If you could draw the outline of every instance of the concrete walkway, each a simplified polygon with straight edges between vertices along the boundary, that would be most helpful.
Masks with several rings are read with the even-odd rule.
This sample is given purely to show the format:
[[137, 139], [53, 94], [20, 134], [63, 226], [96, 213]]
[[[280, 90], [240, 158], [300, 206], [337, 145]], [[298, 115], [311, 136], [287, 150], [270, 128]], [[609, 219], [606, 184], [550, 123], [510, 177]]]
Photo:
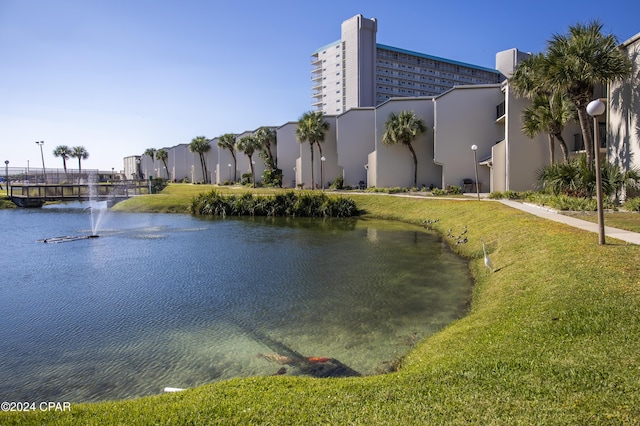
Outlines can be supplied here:
[[[499, 200], [504, 204], [510, 207], [550, 220], [563, 223], [574, 227], [596, 233], [598, 233], [598, 224], [594, 223], [558, 213], [552, 210], [535, 205], [508, 200]], [[640, 233], [618, 229], [606, 226], [605, 220], [605, 236], [628, 242], [634, 244], [640, 245]]]

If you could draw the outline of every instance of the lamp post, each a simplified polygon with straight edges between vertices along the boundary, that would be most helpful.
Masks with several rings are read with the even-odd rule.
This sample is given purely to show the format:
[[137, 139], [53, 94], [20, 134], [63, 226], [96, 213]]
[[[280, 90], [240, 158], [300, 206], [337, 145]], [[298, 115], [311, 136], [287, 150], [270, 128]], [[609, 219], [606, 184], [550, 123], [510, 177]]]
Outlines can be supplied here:
[[228, 163], [228, 179], [230, 183], [231, 181], [231, 165], [232, 164]]
[[6, 194], [7, 198], [9, 195], [9, 183], [8, 172], [8, 168], [9, 160], [5, 160], [5, 178]]
[[593, 117], [594, 138], [594, 144], [596, 180], [596, 188], [597, 210], [598, 219], [599, 241], [600, 246], [605, 244], [605, 235], [604, 220], [602, 200], [602, 183], [600, 163], [600, 144], [598, 126], [598, 117], [605, 112], [606, 106], [601, 100], [593, 100], [587, 106], [587, 113]]
[[323, 155], [321, 158], [321, 189], [324, 190], [324, 163], [326, 160], [326, 159]]
[[470, 147], [473, 152], [474, 157], [475, 175], [475, 183], [477, 196], [478, 202], [480, 199], [479, 193], [478, 178], [477, 157], [477, 149], [478, 149], [477, 145], [474, 144]]
[[38, 141], [34, 142], [40, 147], [42, 161], [43, 175], [44, 182], [46, 183], [46, 175], [44, 159], [43, 150], [44, 141]]

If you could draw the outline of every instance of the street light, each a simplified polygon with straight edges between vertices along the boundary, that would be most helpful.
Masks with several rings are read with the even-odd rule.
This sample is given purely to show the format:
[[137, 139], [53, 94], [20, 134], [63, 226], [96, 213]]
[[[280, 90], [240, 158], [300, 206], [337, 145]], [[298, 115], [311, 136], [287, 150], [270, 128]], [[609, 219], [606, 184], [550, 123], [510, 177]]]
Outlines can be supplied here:
[[323, 155], [321, 158], [321, 185], [323, 191], [324, 189], [324, 163], [326, 160], [326, 159]]
[[8, 172], [8, 168], [9, 160], [5, 160], [5, 178], [6, 194], [7, 198], [9, 195], [9, 183]]
[[475, 182], [476, 190], [478, 201], [480, 200], [478, 182], [478, 178], [477, 157], [477, 149], [478, 149], [477, 145], [474, 144], [470, 147], [473, 152], [474, 157], [475, 175]]
[[602, 183], [600, 163], [600, 146], [598, 126], [598, 117], [605, 112], [606, 106], [601, 100], [593, 100], [587, 106], [587, 113], [593, 117], [595, 156], [596, 182], [596, 188], [597, 210], [598, 218], [599, 240], [600, 245], [605, 245], [605, 235], [604, 220], [602, 200]]
[[43, 174], [43, 178], [46, 184], [46, 175], [44, 159], [43, 150], [44, 141], [36, 141], [35, 143], [40, 147], [42, 162]]
[[230, 183], [231, 181], [231, 165], [232, 164], [228, 163], [228, 179]]

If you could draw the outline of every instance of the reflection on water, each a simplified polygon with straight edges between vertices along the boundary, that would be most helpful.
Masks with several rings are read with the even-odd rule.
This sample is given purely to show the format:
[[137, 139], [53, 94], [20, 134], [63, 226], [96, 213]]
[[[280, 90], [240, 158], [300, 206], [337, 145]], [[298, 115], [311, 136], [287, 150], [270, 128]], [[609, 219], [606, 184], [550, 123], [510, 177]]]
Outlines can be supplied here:
[[90, 401], [131, 397], [160, 393], [165, 386], [184, 388], [238, 376], [282, 374], [328, 377], [377, 374], [384, 372], [417, 341], [464, 314], [472, 290], [466, 263], [452, 254], [442, 242], [414, 227], [389, 230], [385, 222], [272, 219], [200, 219], [182, 215], [107, 213], [101, 220], [100, 238], [47, 245], [35, 240], [62, 235], [83, 235], [91, 232], [91, 220], [83, 210], [44, 209], [36, 210], [0, 211], [0, 223], [12, 225], [0, 229], [0, 238], [6, 242], [3, 269], [7, 278], [0, 283], [0, 317], [4, 320], [0, 332], [0, 396], [5, 400], [31, 400]]

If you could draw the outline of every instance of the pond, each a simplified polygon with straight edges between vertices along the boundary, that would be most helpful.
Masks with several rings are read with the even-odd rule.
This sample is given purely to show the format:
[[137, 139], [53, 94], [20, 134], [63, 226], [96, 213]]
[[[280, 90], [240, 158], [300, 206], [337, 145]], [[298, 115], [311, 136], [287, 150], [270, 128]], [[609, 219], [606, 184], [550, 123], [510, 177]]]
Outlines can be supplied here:
[[386, 373], [416, 342], [466, 314], [472, 287], [467, 262], [453, 254], [444, 242], [420, 228], [382, 221], [252, 218], [203, 219], [185, 215], [151, 214], [107, 212], [100, 220], [99, 237], [54, 244], [37, 241], [50, 237], [91, 235], [91, 218], [87, 210], [59, 208], [32, 210], [0, 210], [0, 239], [3, 243], [0, 312], [0, 396], [7, 401], [94, 401], [129, 398], [161, 393], [164, 387], [186, 388], [229, 378], [278, 374], [332, 377]]

